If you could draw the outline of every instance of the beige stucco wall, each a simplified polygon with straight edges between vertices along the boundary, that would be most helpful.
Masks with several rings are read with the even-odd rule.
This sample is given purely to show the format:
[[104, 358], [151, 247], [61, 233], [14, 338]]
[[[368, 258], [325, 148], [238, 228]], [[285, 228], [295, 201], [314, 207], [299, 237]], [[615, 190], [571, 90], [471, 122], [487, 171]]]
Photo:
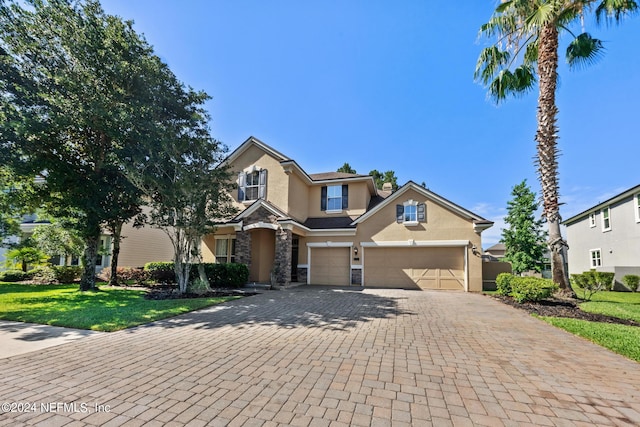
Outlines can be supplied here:
[[273, 266], [275, 254], [275, 234], [273, 230], [265, 229], [257, 229], [251, 231], [251, 258], [250, 275], [249, 280], [252, 282], [269, 282], [271, 270]]
[[[289, 191], [289, 177], [284, 171], [279, 161], [273, 158], [260, 148], [255, 146], [251, 146], [246, 150], [232, 163], [230, 169], [237, 185], [237, 176], [239, 172], [245, 170], [254, 166], [258, 169], [268, 169], [267, 177], [266, 200], [270, 202], [281, 209], [285, 209], [288, 205]], [[237, 189], [232, 194], [237, 207], [242, 210], [251, 203], [239, 203]]]
[[[370, 198], [368, 187], [366, 182], [347, 182], [349, 189], [349, 200], [348, 209], [338, 213], [329, 213], [321, 210], [321, 188], [327, 184], [309, 186], [308, 207], [309, 217], [340, 216], [348, 215], [349, 216], [359, 216], [365, 212]], [[342, 185], [342, 182], [336, 182], [335, 185]]]
[[122, 235], [121, 248], [117, 266], [124, 267], [140, 267], [149, 262], [172, 261], [174, 254], [173, 247], [169, 238], [165, 232], [161, 230], [147, 226], [140, 228], [134, 228], [130, 223], [123, 226]]
[[303, 222], [309, 217], [309, 186], [296, 174], [293, 173], [289, 175], [289, 199], [288, 213], [296, 220]]

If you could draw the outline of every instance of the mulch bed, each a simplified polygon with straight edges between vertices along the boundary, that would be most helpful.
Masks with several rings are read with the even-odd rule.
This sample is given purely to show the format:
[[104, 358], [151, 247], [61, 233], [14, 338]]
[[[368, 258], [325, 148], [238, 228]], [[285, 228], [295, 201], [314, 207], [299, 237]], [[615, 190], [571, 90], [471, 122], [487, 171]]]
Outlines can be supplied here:
[[175, 285], [154, 285], [146, 289], [145, 299], [154, 300], [179, 299], [204, 298], [234, 296], [249, 296], [258, 294], [255, 291], [238, 289], [213, 289], [212, 291], [204, 293], [179, 293], [178, 289], [176, 289]]
[[586, 312], [580, 309], [578, 305], [579, 301], [574, 299], [551, 298], [538, 302], [533, 302], [519, 303], [510, 297], [498, 295], [490, 296], [510, 306], [541, 316], [571, 318], [596, 322], [610, 323], [634, 326], [640, 326], [640, 323], [632, 320], [622, 319], [605, 315]]

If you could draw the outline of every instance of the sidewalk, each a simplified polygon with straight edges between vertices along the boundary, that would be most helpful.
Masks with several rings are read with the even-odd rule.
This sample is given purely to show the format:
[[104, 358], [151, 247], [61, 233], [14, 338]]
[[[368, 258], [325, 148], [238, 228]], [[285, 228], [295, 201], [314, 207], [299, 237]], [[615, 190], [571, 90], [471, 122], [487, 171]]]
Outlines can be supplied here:
[[93, 331], [83, 330], [52, 326], [10, 321], [0, 320], [0, 359], [2, 359], [66, 343], [90, 336], [104, 333]]

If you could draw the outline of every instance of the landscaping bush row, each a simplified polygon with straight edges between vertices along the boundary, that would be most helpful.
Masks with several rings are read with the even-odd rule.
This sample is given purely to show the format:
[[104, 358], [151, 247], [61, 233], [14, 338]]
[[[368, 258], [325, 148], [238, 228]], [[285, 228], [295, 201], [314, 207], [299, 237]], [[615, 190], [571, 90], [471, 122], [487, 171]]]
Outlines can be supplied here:
[[[220, 264], [216, 263], [203, 263], [206, 275], [212, 287], [240, 287], [247, 283], [249, 276], [249, 272], [248, 268], [245, 264], [231, 263]], [[144, 273], [146, 273], [146, 280], [149, 280], [166, 283], [175, 283], [175, 279], [174, 266], [172, 262], [153, 262], [147, 263], [144, 267]], [[198, 271], [198, 264], [193, 264], [190, 270], [190, 281], [194, 281], [199, 278]]]
[[15, 282], [31, 280], [38, 283], [72, 283], [80, 278], [82, 271], [82, 267], [76, 266], [43, 266], [41, 267], [37, 267], [27, 272], [24, 272], [20, 270], [9, 270], [0, 272], [0, 281], [9, 282]]
[[541, 278], [531, 277], [525, 277], [515, 276], [509, 273], [501, 273], [496, 277], [497, 294], [513, 297], [518, 303], [529, 302], [534, 302], [542, 300], [551, 296], [558, 290], [558, 286], [550, 280]]

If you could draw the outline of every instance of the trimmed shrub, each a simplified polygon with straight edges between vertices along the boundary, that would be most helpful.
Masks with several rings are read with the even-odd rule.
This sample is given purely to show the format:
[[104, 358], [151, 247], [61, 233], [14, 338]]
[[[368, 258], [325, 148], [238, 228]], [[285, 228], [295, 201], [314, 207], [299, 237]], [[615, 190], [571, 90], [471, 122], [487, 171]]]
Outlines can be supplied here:
[[57, 281], [56, 276], [56, 272], [52, 266], [44, 266], [42, 267], [37, 267], [33, 269], [28, 272], [29, 276], [33, 281], [37, 283], [44, 284], [54, 283]]
[[[613, 280], [613, 277], [609, 278], [608, 274], [603, 275], [593, 270], [587, 271], [580, 274], [571, 274], [571, 281], [572, 285], [577, 287], [582, 290], [584, 299], [587, 301], [591, 300], [592, 296], [596, 293], [600, 291], [609, 289], [611, 285], [607, 280]], [[614, 273], [608, 273], [612, 275]]]
[[7, 282], [17, 282], [29, 279], [29, 274], [21, 270], [7, 270], [0, 273], [0, 281]]
[[595, 278], [596, 282], [600, 284], [603, 288], [604, 289], [609, 290], [613, 290], [614, 284], [614, 279], [615, 273], [611, 272], [597, 272], [599, 271], [595, 272]]
[[549, 279], [545, 279], [533, 277], [522, 277], [514, 276], [511, 280], [511, 296], [519, 303], [540, 301], [553, 295], [554, 292], [558, 290], [558, 286]]
[[56, 279], [59, 283], [71, 283], [81, 278], [83, 268], [79, 266], [54, 266], [53, 269], [55, 273]]
[[[116, 272], [117, 279], [118, 283], [132, 282], [136, 284], [141, 285], [149, 278], [150, 274], [142, 268], [128, 267], [117, 267]], [[103, 275], [108, 282], [111, 278], [111, 269], [104, 269]]]
[[150, 262], [144, 265], [144, 269], [148, 275], [148, 279], [151, 280], [164, 283], [175, 283], [176, 279], [175, 278], [174, 266], [173, 262]]
[[511, 294], [511, 281], [514, 276], [509, 273], [500, 273], [496, 278], [496, 289], [498, 294], [501, 295], [507, 296]]
[[626, 275], [622, 277], [622, 281], [626, 287], [627, 286], [632, 292], [635, 292], [638, 288], [639, 283], [640, 285], [640, 276], [631, 274], [632, 275]]

